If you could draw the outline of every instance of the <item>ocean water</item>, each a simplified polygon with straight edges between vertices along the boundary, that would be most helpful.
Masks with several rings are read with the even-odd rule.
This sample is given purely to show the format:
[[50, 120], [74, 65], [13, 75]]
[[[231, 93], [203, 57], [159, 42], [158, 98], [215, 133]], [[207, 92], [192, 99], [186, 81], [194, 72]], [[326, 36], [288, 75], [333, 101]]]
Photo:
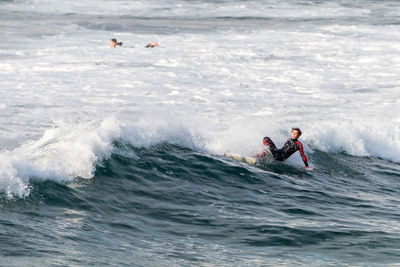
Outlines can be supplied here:
[[[400, 265], [400, 2], [363, 0], [352, 1], [290, 0], [178, 0], [118, 1], [88, 0], [80, 1], [0, 0], [0, 91], [0, 266], [366, 266]], [[306, 171], [298, 153], [285, 162], [274, 162], [251, 166], [223, 157], [226, 152], [250, 156], [262, 150], [262, 138], [269, 135], [279, 147], [284, 143], [294, 125], [303, 130], [301, 139], [312, 170]], [[115, 49], [109, 48], [110, 38], [116, 38], [125, 44]], [[161, 47], [151, 49], [143, 47], [150, 42], [159, 42]]]

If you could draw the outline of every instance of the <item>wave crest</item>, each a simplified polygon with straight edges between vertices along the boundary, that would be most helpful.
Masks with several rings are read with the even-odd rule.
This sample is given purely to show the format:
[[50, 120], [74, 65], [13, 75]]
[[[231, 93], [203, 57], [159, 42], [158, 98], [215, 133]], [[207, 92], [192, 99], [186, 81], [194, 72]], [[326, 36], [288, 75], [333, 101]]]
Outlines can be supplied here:
[[120, 128], [114, 119], [107, 119], [101, 122], [89, 123], [83, 123], [76, 125], [64, 125], [59, 127], [46, 130], [43, 136], [38, 141], [31, 141], [11, 151], [5, 151], [0, 154], [2, 164], [0, 172], [0, 189], [10, 197], [15, 196], [23, 197], [29, 195], [29, 180], [33, 178], [38, 179], [49, 179], [57, 181], [71, 181], [74, 177], [92, 178], [96, 165], [111, 154], [112, 148], [112, 141], [120, 135]]

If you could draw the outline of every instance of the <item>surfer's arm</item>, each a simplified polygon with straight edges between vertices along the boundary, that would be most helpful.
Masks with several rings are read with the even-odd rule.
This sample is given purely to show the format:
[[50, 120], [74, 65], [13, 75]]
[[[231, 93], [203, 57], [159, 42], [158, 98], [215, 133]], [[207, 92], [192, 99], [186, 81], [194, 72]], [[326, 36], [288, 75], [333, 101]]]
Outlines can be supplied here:
[[298, 145], [300, 154], [301, 154], [302, 159], [305, 165], [306, 169], [309, 169], [307, 158], [304, 152], [303, 147], [301, 143], [297, 141], [296, 144]]

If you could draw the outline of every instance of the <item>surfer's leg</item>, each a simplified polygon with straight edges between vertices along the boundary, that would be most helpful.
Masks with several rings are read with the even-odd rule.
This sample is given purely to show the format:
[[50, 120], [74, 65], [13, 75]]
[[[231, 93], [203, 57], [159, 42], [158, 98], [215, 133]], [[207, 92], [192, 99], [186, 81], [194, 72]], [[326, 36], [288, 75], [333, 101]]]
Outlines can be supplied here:
[[[269, 146], [269, 149], [272, 153], [272, 150], [277, 150], [276, 146], [275, 145], [272, 140], [268, 137], [264, 137], [263, 141], [263, 145], [265, 146]], [[264, 151], [253, 156], [256, 158], [262, 158], [266, 156], [268, 152], [267, 153], [267, 149], [264, 150]]]
[[282, 161], [285, 159], [282, 156], [282, 151], [278, 149], [271, 139], [269, 137], [265, 137], [263, 141], [264, 145], [268, 145], [270, 147], [270, 151], [275, 160]]
[[272, 140], [268, 137], [264, 137], [263, 144], [270, 147], [271, 152], [274, 151], [278, 150], [276, 146]]

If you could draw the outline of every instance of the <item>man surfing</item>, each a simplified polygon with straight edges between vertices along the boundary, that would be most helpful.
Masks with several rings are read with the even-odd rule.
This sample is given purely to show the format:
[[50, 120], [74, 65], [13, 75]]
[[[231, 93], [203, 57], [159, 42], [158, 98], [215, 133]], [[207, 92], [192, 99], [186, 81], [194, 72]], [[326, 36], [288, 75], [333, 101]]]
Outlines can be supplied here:
[[[293, 154], [297, 151], [299, 150], [303, 161], [305, 165], [307, 170], [309, 170], [307, 159], [304, 153], [303, 146], [298, 140], [302, 133], [300, 129], [298, 128], [292, 128], [291, 137], [292, 138], [289, 138], [281, 149], [278, 149], [271, 139], [268, 137], [264, 137], [263, 142], [264, 146], [269, 146], [270, 150], [271, 153], [274, 159], [278, 161], [283, 161], [287, 159]], [[263, 152], [256, 155], [255, 157], [258, 158], [262, 158], [266, 156], [267, 155], [267, 151], [263, 151]]]

